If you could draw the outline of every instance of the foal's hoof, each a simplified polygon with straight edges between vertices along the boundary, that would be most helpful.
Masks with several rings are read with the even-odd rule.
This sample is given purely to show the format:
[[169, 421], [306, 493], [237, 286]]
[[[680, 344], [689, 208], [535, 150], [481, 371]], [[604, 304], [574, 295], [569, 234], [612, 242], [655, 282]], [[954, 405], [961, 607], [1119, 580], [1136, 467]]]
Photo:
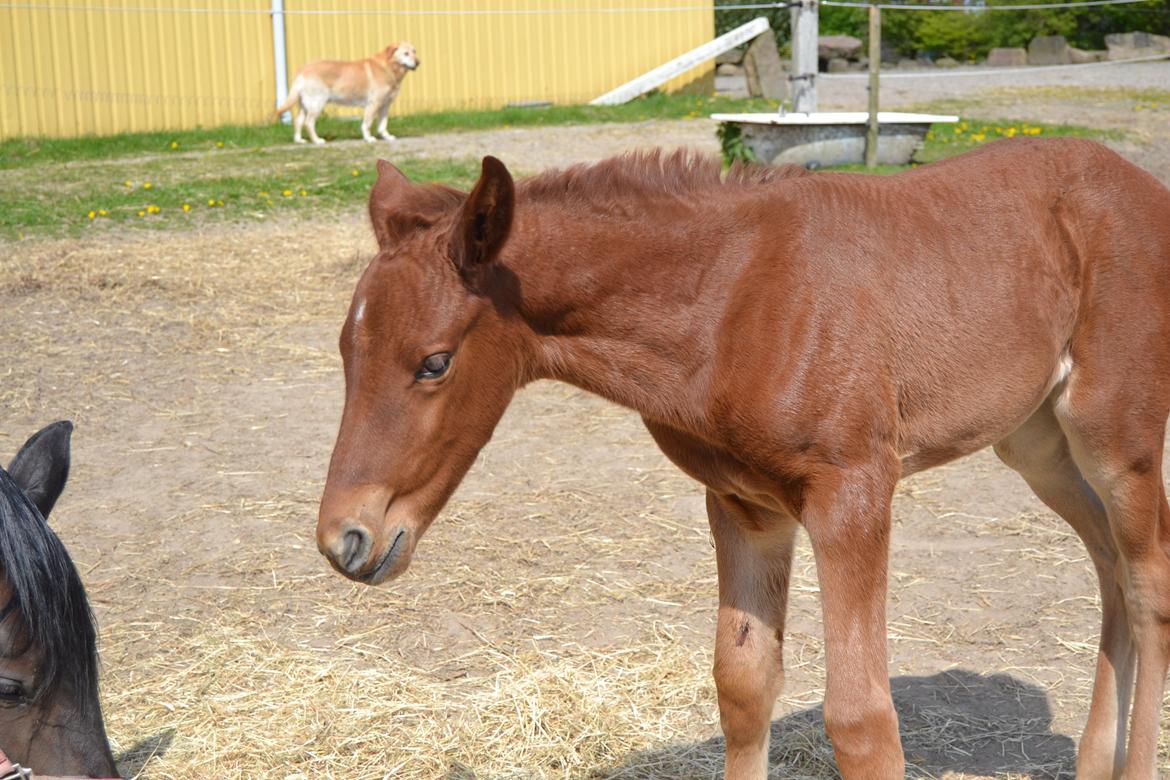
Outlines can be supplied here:
[[318, 138], [313, 140], [314, 145], [323, 145], [327, 142], [323, 139]]
[[307, 142], [304, 138], [296, 137], [295, 139], [294, 137], [294, 142], [298, 144], [303, 144]]
[[386, 133], [381, 135], [382, 139], [388, 142], [391, 142], [397, 140], [396, 136]]

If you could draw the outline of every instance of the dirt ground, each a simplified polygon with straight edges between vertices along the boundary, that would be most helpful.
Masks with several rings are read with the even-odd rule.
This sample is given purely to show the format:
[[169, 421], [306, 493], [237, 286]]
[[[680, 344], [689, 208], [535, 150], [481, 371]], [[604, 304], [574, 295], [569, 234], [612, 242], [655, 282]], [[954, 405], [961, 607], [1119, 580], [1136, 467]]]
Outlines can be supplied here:
[[[100, 625], [106, 719], [124, 774], [155, 778], [376, 778], [715, 777], [722, 753], [710, 666], [716, 602], [715, 571], [700, 489], [660, 456], [635, 415], [562, 384], [538, 383], [521, 392], [457, 495], [420, 545], [407, 576], [380, 590], [350, 585], [331, 572], [314, 548], [315, 512], [341, 407], [342, 383], [335, 341], [356, 278], [373, 247], [358, 210], [331, 219], [215, 227], [167, 234], [107, 233], [88, 238], [0, 245], [1, 402], [6, 410], [0, 452], [13, 452], [30, 432], [56, 418], [74, 419], [74, 471], [53, 522], [80, 566]], [[1100, 613], [1092, 574], [1081, 544], [989, 452], [905, 480], [897, 495], [889, 599], [890, 666], [911, 774], [916, 777], [1072, 778], [1075, 740], [1085, 717]], [[819, 716], [825, 674], [818, 597], [810, 552], [803, 543], [797, 557], [785, 651], [788, 681], [774, 712], [773, 777], [835, 778]], [[710, 126], [698, 121], [646, 125], [501, 131], [404, 140], [394, 154], [463, 156], [490, 151], [527, 170], [653, 143], [715, 148]], [[994, 117], [1135, 126], [1097, 99], [1057, 92], [1026, 95], [993, 86], [966, 94], [975, 111]], [[1170, 182], [1165, 143], [1169, 114], [1163, 108], [1116, 146]]]

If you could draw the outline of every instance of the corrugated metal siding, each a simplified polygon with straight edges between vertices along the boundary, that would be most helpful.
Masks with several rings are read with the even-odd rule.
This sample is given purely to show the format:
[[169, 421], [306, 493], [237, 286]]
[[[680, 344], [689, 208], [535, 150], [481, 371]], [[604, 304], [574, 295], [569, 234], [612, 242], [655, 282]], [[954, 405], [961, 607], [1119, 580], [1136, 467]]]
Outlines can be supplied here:
[[[268, 0], [141, 0], [141, 4], [106, 0], [38, 0], [36, 8], [0, 8], [0, 137], [74, 135], [261, 122], [269, 117], [276, 97]], [[584, 102], [715, 36], [711, 6], [684, 0], [401, 0], [379, 5], [377, 0], [286, 0], [289, 75], [313, 59], [362, 59], [392, 42], [408, 40], [417, 46], [422, 66], [409, 76], [392, 111], [402, 113], [458, 108], [495, 108], [514, 101]], [[701, 67], [666, 85], [672, 90], [711, 71]]]
[[224, 9], [267, 9], [263, 0], [199, 0], [200, 8], [211, 12], [183, 12], [192, 6], [175, 0], [145, 0], [143, 5], [158, 11], [123, 11], [118, 5], [100, 0], [74, 0], [67, 10], [0, 8], [0, 136], [68, 136], [260, 121], [271, 108], [275, 87], [272, 60], [271, 21], [266, 13], [236, 14]]
[[[309, 3], [319, 8], [319, 0], [292, 0], [287, 26], [290, 73], [316, 59], [355, 59], [368, 56], [393, 42], [409, 41], [417, 47], [422, 66], [408, 77], [392, 111], [400, 114], [454, 108], [498, 108], [509, 102], [547, 100], [557, 103], [583, 103], [714, 37], [714, 22], [711, 7], [696, 6], [694, 11], [612, 10], [616, 9], [679, 8], [678, 0], [566, 0], [554, 3], [531, 0], [405, 0], [411, 13], [394, 13], [391, 5], [386, 15], [301, 15], [295, 11]], [[370, 0], [334, 0], [333, 8], [355, 12], [368, 7]], [[667, 88], [677, 88], [711, 67], [675, 79]], [[475, 13], [487, 6], [500, 13]], [[538, 7], [550, 13], [524, 13]]]

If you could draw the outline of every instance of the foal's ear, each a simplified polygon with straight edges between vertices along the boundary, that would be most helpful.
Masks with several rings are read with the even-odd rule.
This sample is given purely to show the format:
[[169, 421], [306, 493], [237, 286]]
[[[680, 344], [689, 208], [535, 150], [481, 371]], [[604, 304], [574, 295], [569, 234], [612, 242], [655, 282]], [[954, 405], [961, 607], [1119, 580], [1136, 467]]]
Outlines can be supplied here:
[[482, 162], [481, 176], [461, 210], [455, 224], [451, 240], [451, 256], [459, 270], [468, 271], [479, 265], [493, 261], [506, 239], [511, 226], [514, 207], [514, 185], [512, 177], [503, 163], [495, 157], [485, 156]]
[[43, 517], [47, 518], [55, 503], [63, 490], [68, 477], [70, 465], [70, 442], [73, 426], [70, 421], [60, 421], [49, 425], [29, 438], [8, 467], [9, 474], [38, 509]]
[[388, 161], [380, 159], [376, 162], [377, 179], [370, 193], [368, 208], [372, 226], [379, 247], [384, 248], [400, 239], [393, 221], [394, 212], [408, 189], [413, 186], [403, 172]]
[[383, 159], [377, 162], [378, 177], [370, 193], [368, 206], [372, 227], [380, 249], [388, 249], [403, 242], [413, 234], [431, 227], [437, 222], [448, 217], [460, 207], [467, 197], [465, 193], [440, 184], [415, 185], [395, 166]]

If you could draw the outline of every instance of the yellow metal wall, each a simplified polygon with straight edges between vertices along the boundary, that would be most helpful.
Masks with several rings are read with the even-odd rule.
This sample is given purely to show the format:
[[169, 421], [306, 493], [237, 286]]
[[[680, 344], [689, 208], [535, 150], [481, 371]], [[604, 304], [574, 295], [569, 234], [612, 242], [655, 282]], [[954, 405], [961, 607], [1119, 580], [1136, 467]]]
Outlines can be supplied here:
[[0, 7], [0, 136], [68, 136], [259, 121], [273, 104], [274, 82], [270, 16], [265, 13], [232, 13], [226, 9], [262, 11], [269, 5], [263, 0], [195, 0], [202, 11], [193, 13], [190, 0], [142, 0], [131, 7], [160, 9], [156, 11], [117, 11], [128, 6], [101, 0], [41, 0], [31, 9]]
[[[14, 0], [15, 7], [0, 7], [0, 136], [69, 136], [266, 121], [275, 103], [275, 85], [269, 0]], [[509, 102], [549, 100], [558, 103], [582, 103], [714, 37], [712, 6], [699, 0], [359, 0], [286, 0], [287, 61], [290, 80], [300, 66], [315, 59], [354, 59], [368, 56], [391, 42], [408, 40], [417, 47], [422, 66], [408, 77], [392, 112], [405, 113], [453, 108], [498, 108]], [[673, 90], [710, 72], [710, 64], [696, 69], [665, 86]]]
[[[387, 4], [387, 13], [376, 15], [303, 15], [295, 12], [300, 6], [320, 7], [322, 0], [290, 0], [287, 28], [290, 78], [305, 63], [319, 59], [354, 59], [368, 56], [392, 42], [409, 41], [417, 48], [422, 66], [408, 77], [392, 112], [405, 113], [453, 108], [498, 108], [509, 102], [547, 100], [557, 103], [583, 103], [715, 37], [712, 7], [689, 0], [399, 0]], [[370, 7], [372, 0], [332, 0], [329, 7], [353, 11]], [[669, 90], [697, 77], [692, 72], [666, 86]], [[681, 6], [693, 6], [695, 10], [677, 11]]]

